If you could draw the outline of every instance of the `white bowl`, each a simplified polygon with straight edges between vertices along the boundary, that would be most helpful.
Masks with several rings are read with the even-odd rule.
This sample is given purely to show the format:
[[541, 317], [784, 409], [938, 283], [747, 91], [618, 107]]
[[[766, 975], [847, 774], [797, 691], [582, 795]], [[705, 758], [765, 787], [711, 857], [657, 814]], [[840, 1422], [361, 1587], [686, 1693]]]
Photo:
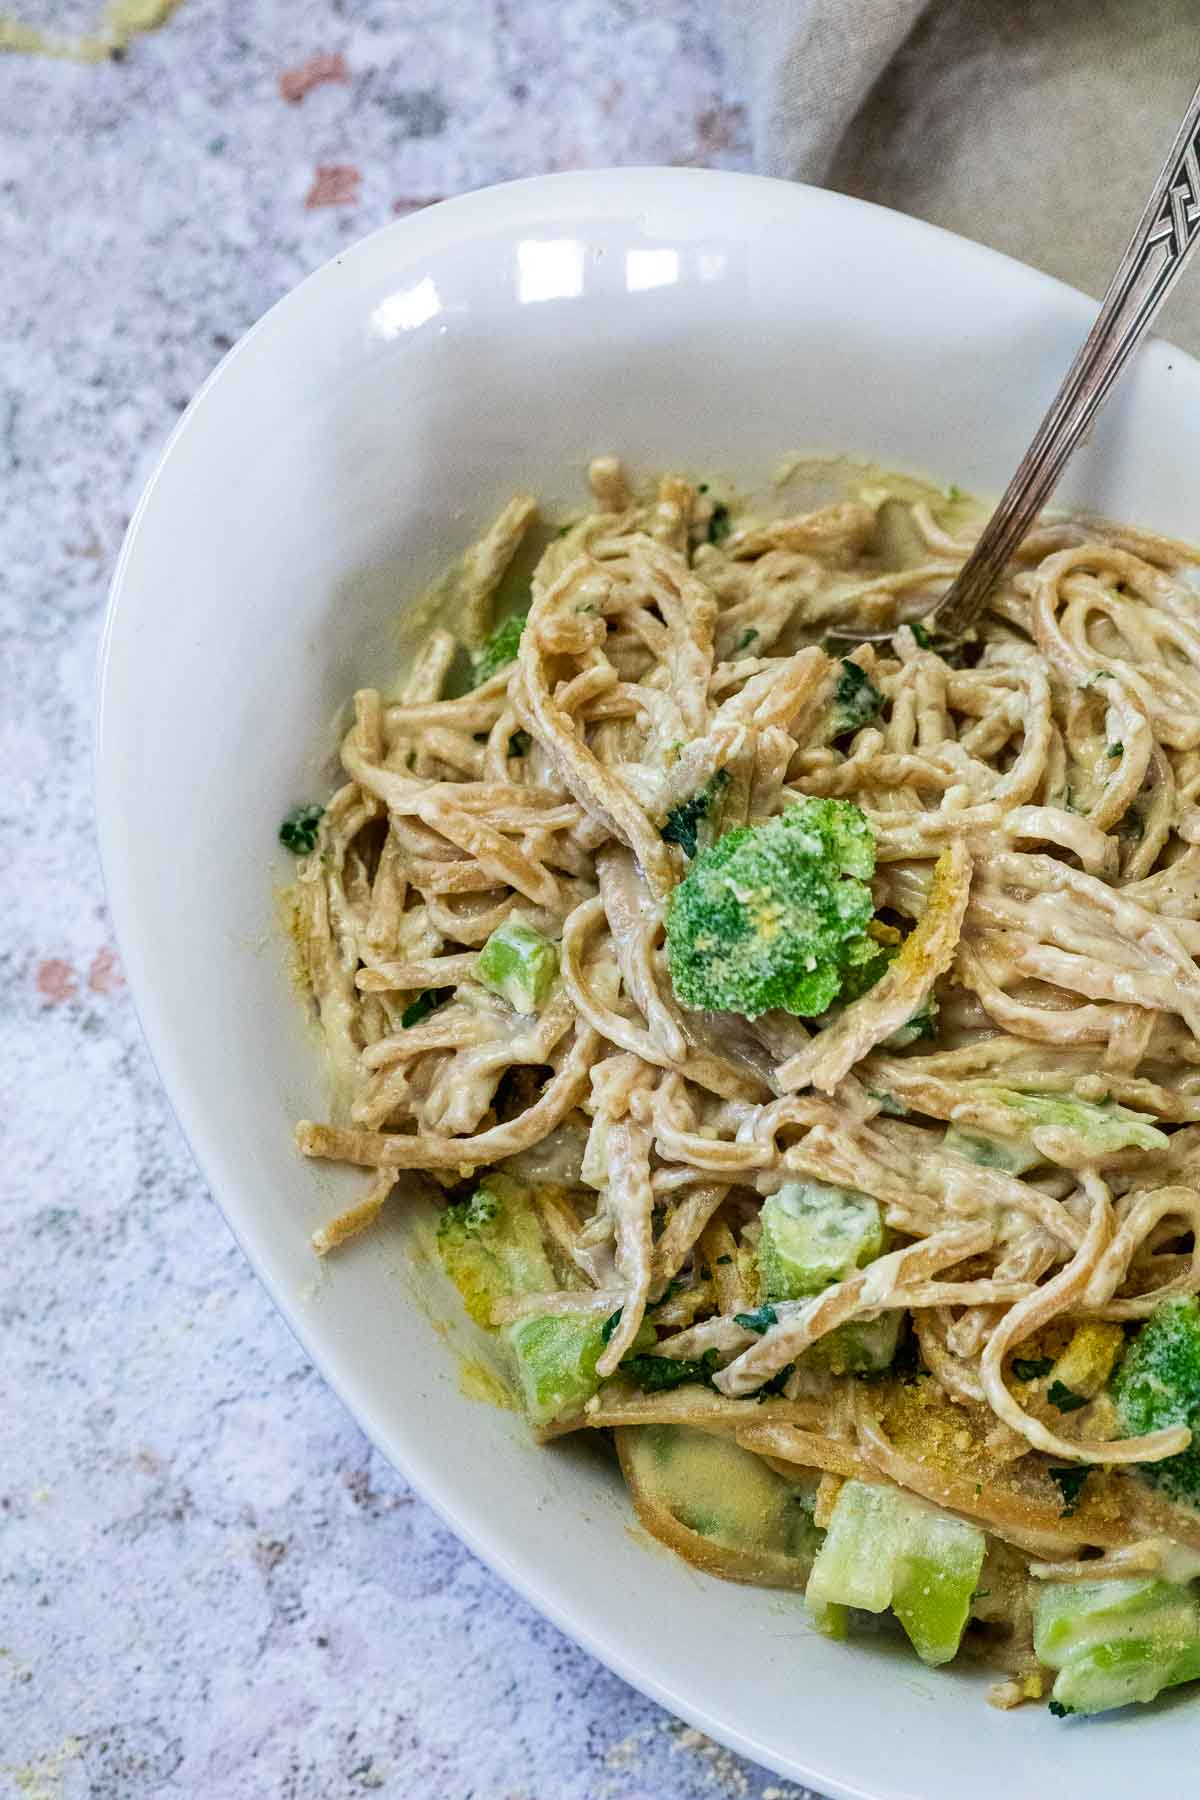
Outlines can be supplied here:
[[[153, 1054], [195, 1154], [249, 1257], [300, 1339], [367, 1432], [479, 1554], [560, 1626], [630, 1681], [732, 1748], [829, 1794], [946, 1800], [1048, 1792], [1055, 1771], [1090, 1800], [1123, 1797], [1148, 1767], [1162, 1792], [1184, 1792], [1194, 1769], [1194, 1702], [1062, 1724], [1037, 1707], [1004, 1716], [985, 1706], [983, 1676], [925, 1671], [902, 1648], [875, 1639], [839, 1647], [812, 1633], [799, 1598], [722, 1585], [656, 1549], [638, 1532], [618, 1480], [592, 1446], [534, 1449], [517, 1418], [464, 1396], [455, 1349], [430, 1321], [460, 1309], [414, 1248], [419, 1234], [398, 1197], [386, 1225], [317, 1278], [307, 1232], [363, 1179], [302, 1161], [292, 1146], [293, 1119], [325, 1109], [322, 1061], [288, 984], [274, 891], [288, 873], [275, 830], [290, 805], [326, 792], [332, 719], [355, 686], [388, 677], [394, 618], [515, 488], [578, 502], [586, 459], [611, 449], [642, 471], [681, 465], [761, 479], [787, 451], [850, 452], [988, 494], [1002, 487], [1094, 310], [1082, 296], [1004, 258], [901, 216], [805, 187], [707, 171], [617, 171], [556, 175], [470, 195], [390, 226], [336, 258], [279, 304], [227, 358], [182, 419], [134, 518], [115, 579], [103, 651], [98, 804], [104, 858], [123, 954]], [[1200, 536], [1200, 366], [1158, 344], [1145, 351], [1072, 471], [1062, 497], [1169, 533]]]

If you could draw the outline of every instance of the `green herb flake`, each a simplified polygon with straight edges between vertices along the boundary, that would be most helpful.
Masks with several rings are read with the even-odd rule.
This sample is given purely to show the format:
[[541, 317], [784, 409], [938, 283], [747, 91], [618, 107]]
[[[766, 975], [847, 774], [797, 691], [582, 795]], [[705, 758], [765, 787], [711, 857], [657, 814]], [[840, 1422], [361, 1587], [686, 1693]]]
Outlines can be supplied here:
[[1066, 1706], [1054, 1700], [1050, 1700], [1048, 1704], [1048, 1710], [1053, 1717], [1062, 1718], [1070, 1716], [1074, 1711], [1072, 1707]]
[[743, 1329], [762, 1334], [778, 1324], [778, 1314], [771, 1304], [764, 1304], [754, 1311], [734, 1314], [734, 1323]]
[[919, 620], [909, 621], [909, 628], [918, 646], [923, 649], [929, 649], [932, 644], [932, 639], [928, 630]]
[[1058, 1487], [1062, 1498], [1061, 1517], [1072, 1517], [1077, 1511], [1083, 1487], [1089, 1472], [1088, 1466], [1071, 1465], [1063, 1467], [1050, 1467], [1047, 1472]]
[[708, 528], [708, 541], [714, 545], [721, 545], [728, 537], [732, 529], [732, 523], [729, 506], [718, 501], [712, 508]]
[[618, 1325], [622, 1315], [623, 1308], [619, 1308], [604, 1320], [601, 1329], [601, 1340], [606, 1345], [610, 1340]]
[[452, 997], [454, 991], [453, 987], [425, 989], [401, 1014], [401, 1029], [409, 1029], [419, 1024], [430, 1014]]
[[507, 753], [509, 757], [522, 757], [529, 753], [533, 742], [531, 735], [523, 730], [519, 730], [510, 736]]
[[325, 809], [320, 805], [310, 804], [296, 807], [286, 815], [280, 826], [278, 835], [281, 843], [297, 856], [310, 854], [315, 847], [320, 820]]
[[1106, 752], [1107, 759], [1115, 760], [1123, 756], [1124, 747], [1122, 742], [1115, 742], [1108, 745]]
[[756, 628], [747, 628], [743, 633], [736, 647], [735, 653], [739, 653], [749, 648], [760, 635]]
[[1049, 1374], [1053, 1366], [1053, 1359], [1045, 1357], [1033, 1359], [1014, 1358], [1011, 1364], [1011, 1371], [1015, 1379], [1025, 1383]]
[[643, 1392], [651, 1393], [667, 1391], [688, 1382], [697, 1382], [711, 1386], [718, 1360], [716, 1349], [711, 1349], [704, 1352], [700, 1359], [678, 1359], [646, 1354], [631, 1355], [622, 1360], [621, 1369]]
[[[719, 1266], [723, 1266], [732, 1265], [734, 1261], [734, 1257], [728, 1254], [724, 1254], [716, 1259]], [[707, 1275], [707, 1271], [704, 1271], [705, 1275]]]
[[1047, 1399], [1060, 1413], [1068, 1413], [1079, 1409], [1088, 1404], [1087, 1397], [1077, 1394], [1060, 1381], [1056, 1380], [1048, 1388]]

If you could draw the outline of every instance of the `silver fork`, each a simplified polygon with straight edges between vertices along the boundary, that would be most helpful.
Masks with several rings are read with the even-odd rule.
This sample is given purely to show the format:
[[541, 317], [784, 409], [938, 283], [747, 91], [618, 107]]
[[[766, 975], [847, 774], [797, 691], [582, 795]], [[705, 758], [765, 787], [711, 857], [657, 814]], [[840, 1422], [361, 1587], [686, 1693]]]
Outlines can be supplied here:
[[[920, 623], [947, 648], [965, 637], [980, 614], [990, 591], [1052, 492], [1077, 444], [1088, 429], [1172, 289], [1200, 237], [1200, 90], [1198, 86], [1093, 326], [978, 541], [954, 582]], [[895, 631], [858, 631], [846, 626], [829, 632], [828, 638], [856, 643], [891, 639]]]

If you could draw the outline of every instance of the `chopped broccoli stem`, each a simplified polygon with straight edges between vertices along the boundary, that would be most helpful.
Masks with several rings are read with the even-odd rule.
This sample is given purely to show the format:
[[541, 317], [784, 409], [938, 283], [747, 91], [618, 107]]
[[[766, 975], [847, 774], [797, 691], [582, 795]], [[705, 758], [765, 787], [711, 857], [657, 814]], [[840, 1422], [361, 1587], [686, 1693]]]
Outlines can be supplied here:
[[715, 822], [718, 811], [718, 803], [731, 778], [724, 769], [716, 772], [704, 787], [669, 811], [661, 828], [662, 839], [680, 847], [689, 860], [695, 857], [699, 848], [708, 848], [716, 837]]
[[950, 1660], [959, 1648], [986, 1551], [984, 1533], [899, 1490], [849, 1480], [841, 1487], [805, 1595], [814, 1612], [836, 1604], [877, 1613], [891, 1607], [921, 1659], [932, 1667]]
[[507, 1328], [508, 1341], [515, 1355], [522, 1394], [530, 1421], [539, 1426], [578, 1412], [597, 1389], [596, 1363], [604, 1347], [598, 1320], [586, 1317], [542, 1315], [520, 1320]]
[[481, 984], [504, 999], [519, 1013], [531, 1015], [541, 1011], [557, 980], [559, 963], [557, 946], [534, 927], [512, 914], [492, 932], [476, 959], [473, 972]]
[[1191, 1588], [1152, 1578], [1072, 1583], [1045, 1583], [1036, 1596], [1034, 1644], [1038, 1660], [1057, 1671], [1052, 1702], [1065, 1712], [1096, 1713], [1133, 1702], [1149, 1702], [1167, 1687], [1200, 1677], [1200, 1602]]
[[788, 1182], [763, 1202], [758, 1256], [762, 1291], [768, 1300], [789, 1300], [816, 1294], [877, 1257], [884, 1247], [884, 1228], [878, 1201], [867, 1195], [805, 1179]]
[[490, 1325], [492, 1304], [501, 1299], [553, 1290], [557, 1286], [534, 1212], [517, 1184], [498, 1174], [486, 1177], [469, 1200], [447, 1207], [441, 1218], [437, 1239], [439, 1255], [446, 1273], [458, 1288], [468, 1312], [479, 1324]]
[[949, 1125], [943, 1137], [943, 1150], [959, 1155], [981, 1167], [997, 1168], [1009, 1173], [1021, 1174], [1036, 1166], [1042, 1159], [1036, 1150], [1014, 1142], [997, 1140], [956, 1125]]
[[1164, 1150], [1168, 1142], [1166, 1135], [1155, 1127], [1151, 1115], [1137, 1112], [1109, 1100], [1098, 1102], [1084, 1101], [1072, 1095], [1018, 1090], [997, 1084], [979, 1083], [975, 1089], [981, 1098], [1012, 1112], [1015, 1134], [1051, 1128], [1068, 1133], [1089, 1150], [1105, 1156], [1129, 1148]]
[[[459, 1291], [469, 1314], [478, 1324], [489, 1326], [495, 1301], [549, 1291], [557, 1285], [535, 1214], [522, 1190], [505, 1176], [488, 1175], [469, 1200], [448, 1207], [440, 1220], [437, 1243], [442, 1266]], [[515, 1359], [520, 1388], [530, 1420], [539, 1428], [560, 1417], [574, 1416], [597, 1389], [596, 1363], [605, 1343], [603, 1322], [596, 1317], [536, 1315], [505, 1326], [502, 1333]]]
[[295, 855], [308, 855], [315, 847], [320, 822], [325, 809], [316, 803], [296, 807], [286, 815], [280, 826], [278, 835], [281, 843]]
[[859, 664], [849, 659], [842, 659], [840, 672], [835, 685], [826, 735], [834, 739], [858, 730], [879, 716], [884, 706], [884, 696]]
[[876, 1318], [849, 1320], [819, 1339], [805, 1355], [806, 1363], [826, 1367], [835, 1375], [851, 1374], [866, 1375], [877, 1374], [893, 1367], [907, 1316], [901, 1309], [895, 1308], [879, 1314]]
[[526, 614], [515, 614], [504, 620], [494, 631], [474, 658], [474, 685], [478, 686], [516, 659], [526, 620]]
[[[1164, 1301], [1146, 1321], [1131, 1344], [1113, 1379], [1113, 1394], [1120, 1420], [1128, 1435], [1138, 1435], [1184, 1423], [1195, 1433], [1200, 1427], [1200, 1303], [1192, 1296]], [[1140, 1473], [1177, 1501], [1200, 1507], [1200, 1452], [1195, 1439], [1185, 1451], [1161, 1461], [1142, 1465]]]
[[824, 1013], [839, 993], [847, 970], [879, 954], [868, 932], [874, 907], [867, 882], [874, 869], [874, 837], [861, 810], [844, 801], [810, 797], [763, 824], [729, 831], [710, 849], [700, 851], [671, 897], [667, 914], [668, 964], [675, 993], [686, 1007], [740, 1013], [751, 1018], [776, 1007], [806, 1017]]
[[903, 1049], [923, 1039], [937, 1039], [939, 1006], [935, 995], [931, 993], [918, 1011], [906, 1023], [884, 1040], [882, 1048], [893, 1051]]

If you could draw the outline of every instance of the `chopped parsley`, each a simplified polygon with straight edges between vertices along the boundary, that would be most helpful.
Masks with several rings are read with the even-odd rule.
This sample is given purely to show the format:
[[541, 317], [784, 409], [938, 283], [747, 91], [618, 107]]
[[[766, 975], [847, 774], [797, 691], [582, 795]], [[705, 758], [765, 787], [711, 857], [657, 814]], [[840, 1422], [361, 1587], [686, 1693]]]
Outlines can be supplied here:
[[931, 647], [932, 639], [926, 627], [919, 620], [909, 621], [909, 627], [915, 640], [920, 648], [927, 649]]
[[778, 1323], [778, 1316], [774, 1307], [769, 1304], [764, 1304], [754, 1311], [734, 1314], [734, 1323], [743, 1329], [762, 1334]]
[[1083, 1487], [1089, 1473], [1088, 1466], [1071, 1465], [1063, 1467], [1050, 1467], [1047, 1472], [1058, 1487], [1062, 1498], [1061, 1516], [1070, 1517], [1077, 1511]]
[[1052, 1699], [1048, 1704], [1048, 1709], [1052, 1716], [1059, 1718], [1063, 1718], [1071, 1715], [1075, 1709], [1069, 1706], [1064, 1705]]
[[1124, 747], [1122, 742], [1117, 741], [1108, 745], [1106, 755], [1108, 759], [1114, 760], [1122, 756]]
[[278, 835], [281, 843], [297, 856], [309, 854], [315, 847], [319, 823], [325, 809], [321, 805], [311, 804], [296, 807], [286, 815], [280, 826]]
[[708, 540], [711, 544], [720, 545], [728, 538], [732, 529], [732, 522], [729, 508], [726, 504], [718, 502], [712, 508], [708, 528]]
[[1047, 1395], [1049, 1401], [1060, 1413], [1068, 1413], [1079, 1409], [1088, 1404], [1087, 1397], [1077, 1394], [1060, 1381], [1056, 1380], [1050, 1385]]
[[759, 636], [758, 630], [754, 628], [747, 628], [743, 633], [736, 647], [736, 652], [740, 652], [746, 650]]
[[1011, 1371], [1015, 1379], [1027, 1382], [1049, 1374], [1053, 1366], [1053, 1359], [1046, 1357], [1041, 1358], [1014, 1358], [1011, 1364]]
[[667, 1391], [688, 1382], [698, 1382], [711, 1386], [718, 1359], [717, 1350], [709, 1349], [698, 1359], [679, 1359], [646, 1354], [638, 1354], [626, 1357], [621, 1364], [621, 1369], [639, 1388], [648, 1393]]
[[670, 810], [661, 828], [661, 835], [664, 841], [678, 845], [689, 860], [695, 857], [700, 846], [700, 832], [730, 781], [727, 771], [723, 769], [717, 771], [705, 786]]
[[519, 730], [510, 736], [508, 747], [508, 756], [513, 757], [521, 757], [526, 755], [532, 746], [533, 741], [531, 735], [523, 730]]
[[601, 1339], [604, 1344], [608, 1343], [616, 1329], [622, 1315], [623, 1308], [619, 1308], [604, 1320], [601, 1329]]
[[454, 991], [453, 987], [425, 989], [401, 1014], [401, 1029], [408, 1029], [417, 1025], [452, 996]]

